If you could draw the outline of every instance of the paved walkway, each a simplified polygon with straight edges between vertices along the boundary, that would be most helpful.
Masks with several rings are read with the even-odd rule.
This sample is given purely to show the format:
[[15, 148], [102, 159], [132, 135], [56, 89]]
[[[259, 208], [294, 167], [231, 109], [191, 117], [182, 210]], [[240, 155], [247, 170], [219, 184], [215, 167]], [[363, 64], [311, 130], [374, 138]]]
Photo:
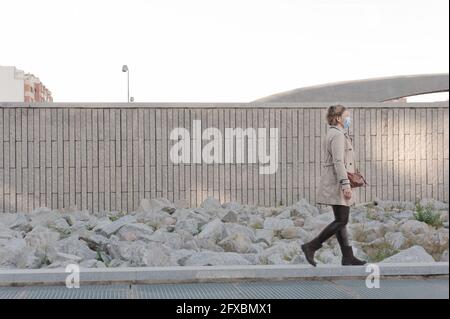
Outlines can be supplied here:
[[[282, 280], [326, 279], [333, 280], [348, 278], [365, 278], [377, 269], [382, 277], [399, 276], [417, 277], [424, 276], [449, 276], [449, 262], [433, 262], [431, 263], [390, 263], [370, 264], [363, 266], [343, 266], [335, 264], [322, 264], [315, 267], [308, 265], [240, 265], [218, 266], [182, 266], [150, 267], [80, 268], [80, 280], [83, 285], [110, 284], [168, 284], [210, 282], [241, 282], [247, 280], [257, 280], [261, 281]], [[0, 286], [37, 285], [41, 284], [49, 286], [65, 283], [68, 273], [65, 268], [46, 269], [0, 269]]]
[[100, 285], [83, 285], [79, 288], [68, 289], [64, 286], [35, 286], [13, 287], [0, 287], [0, 299], [71, 299], [167, 299], [254, 299], [345, 299], [359, 298], [380, 299], [413, 298], [427, 299], [432, 298], [449, 299], [449, 279], [447, 275], [429, 278], [424, 277], [403, 279], [385, 278], [380, 280], [380, 288], [367, 288], [364, 279], [307, 280], [263, 281], [254, 282], [246, 281], [227, 283], [200, 283], [178, 284], [140, 284], [122, 285], [118, 284]]

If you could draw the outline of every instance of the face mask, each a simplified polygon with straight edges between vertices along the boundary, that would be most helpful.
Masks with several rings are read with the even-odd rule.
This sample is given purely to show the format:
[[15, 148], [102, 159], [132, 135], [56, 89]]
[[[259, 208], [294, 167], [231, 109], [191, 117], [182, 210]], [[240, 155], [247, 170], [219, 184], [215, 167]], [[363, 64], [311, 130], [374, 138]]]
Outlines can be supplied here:
[[351, 117], [349, 116], [345, 118], [344, 123], [344, 128], [347, 129], [350, 127], [351, 121]]

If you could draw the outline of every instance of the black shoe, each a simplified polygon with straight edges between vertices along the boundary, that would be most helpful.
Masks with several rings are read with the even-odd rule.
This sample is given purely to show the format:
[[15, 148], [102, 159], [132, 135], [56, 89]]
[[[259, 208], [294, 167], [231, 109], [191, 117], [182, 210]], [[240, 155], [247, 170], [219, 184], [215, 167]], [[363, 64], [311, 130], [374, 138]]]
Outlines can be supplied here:
[[366, 261], [360, 260], [353, 255], [353, 251], [351, 246], [346, 246], [348, 247], [341, 247], [342, 253], [343, 254], [342, 259], [342, 265], [362, 265], [366, 264]]
[[311, 265], [315, 267], [316, 266], [316, 262], [314, 261], [314, 257], [315, 251], [316, 251], [322, 247], [322, 246], [317, 240], [313, 240], [310, 242], [302, 245], [301, 248], [307, 260]]

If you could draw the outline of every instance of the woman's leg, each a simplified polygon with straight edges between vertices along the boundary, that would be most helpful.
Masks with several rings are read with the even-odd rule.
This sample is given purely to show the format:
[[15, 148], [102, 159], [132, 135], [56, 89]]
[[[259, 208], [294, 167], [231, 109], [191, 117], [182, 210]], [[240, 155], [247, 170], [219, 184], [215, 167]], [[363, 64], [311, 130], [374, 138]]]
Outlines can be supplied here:
[[347, 226], [343, 227], [336, 232], [336, 237], [340, 247], [345, 247], [349, 246], [348, 235], [347, 230]]
[[[302, 249], [308, 262], [314, 266], [316, 266], [314, 259], [314, 255], [315, 251], [322, 247], [322, 243], [329, 239], [332, 236], [336, 234], [342, 229], [345, 228], [348, 222], [349, 212], [349, 207], [342, 205], [332, 205], [333, 212], [336, 219], [328, 225], [322, 230], [318, 236], [308, 243], [301, 246]], [[340, 233], [340, 235], [344, 235], [346, 233]], [[338, 237], [343, 240], [342, 236]]]
[[342, 219], [343, 222], [345, 222], [345, 225], [338, 230], [335, 235], [341, 248], [349, 246], [347, 228], [348, 221], [350, 209], [348, 206], [336, 206], [332, 209], [334, 209], [335, 218], [338, 219]]
[[[346, 225], [348, 222], [349, 211], [349, 207], [344, 206], [340, 206], [332, 209], [334, 209], [336, 219], [343, 218], [342, 222], [345, 222], [345, 225], [338, 230], [335, 234], [336, 236], [342, 252], [342, 265], [363, 265], [367, 262], [357, 259], [353, 254], [353, 249], [349, 244]], [[341, 207], [346, 207], [345, 209]]]
[[350, 209], [348, 206], [340, 205], [332, 205], [333, 212], [335, 217], [335, 220], [325, 227], [322, 231], [316, 238], [321, 244], [327, 240], [332, 236], [336, 234], [337, 238], [345, 241], [347, 237], [343, 237], [346, 233], [346, 226], [348, 222]]
[[342, 205], [333, 205], [332, 208], [335, 216], [335, 220], [324, 228], [319, 235], [307, 244], [302, 245], [302, 249], [308, 262], [315, 266], [314, 255], [315, 251], [322, 247], [322, 243], [329, 239], [331, 236], [336, 235], [339, 244], [342, 252], [342, 265], [363, 265], [367, 262], [358, 259], [354, 257], [352, 247], [349, 245], [346, 227], [349, 217], [350, 207]]

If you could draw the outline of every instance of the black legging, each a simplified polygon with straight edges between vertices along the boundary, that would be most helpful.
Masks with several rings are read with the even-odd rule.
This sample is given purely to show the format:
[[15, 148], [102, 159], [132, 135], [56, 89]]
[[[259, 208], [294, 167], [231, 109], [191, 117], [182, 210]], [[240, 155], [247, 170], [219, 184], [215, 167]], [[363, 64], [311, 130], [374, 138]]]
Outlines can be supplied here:
[[320, 234], [316, 237], [319, 242], [322, 243], [329, 239], [331, 236], [336, 235], [338, 242], [341, 247], [345, 247], [349, 246], [346, 226], [348, 222], [350, 207], [342, 205], [332, 205], [333, 212], [335, 217], [335, 220], [325, 227]]

